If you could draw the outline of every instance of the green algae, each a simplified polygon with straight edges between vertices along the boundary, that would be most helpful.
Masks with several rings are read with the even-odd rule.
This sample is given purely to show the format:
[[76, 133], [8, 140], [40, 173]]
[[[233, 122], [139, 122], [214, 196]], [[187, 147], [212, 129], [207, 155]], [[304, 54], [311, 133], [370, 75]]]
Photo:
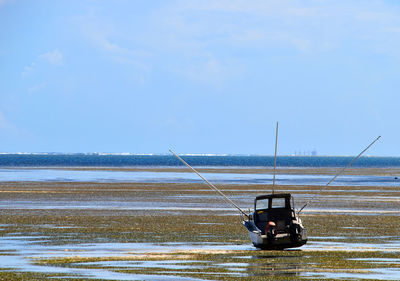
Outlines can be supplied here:
[[[292, 251], [229, 250], [185, 251], [172, 250], [168, 252], [148, 253], [129, 253], [118, 256], [86, 257], [73, 256], [37, 258], [31, 260], [32, 264], [69, 268], [106, 269], [116, 272], [135, 274], [154, 274], [217, 280], [289, 280], [330, 278], [326, 273], [353, 273], [361, 279], [367, 277], [371, 269], [396, 269], [400, 267], [396, 261], [378, 264], [366, 259], [397, 259], [399, 251], [389, 251], [372, 248], [367, 250], [354, 248], [347, 251], [321, 246], [320, 249], [309, 249], [305, 247]], [[33, 237], [46, 237], [33, 242], [42, 245], [62, 245], [90, 243], [152, 243], [156, 244], [175, 242], [192, 244], [197, 243], [217, 243], [229, 245], [251, 245], [247, 230], [241, 225], [239, 216], [206, 210], [193, 211], [189, 210], [165, 210], [63, 209], [2, 209], [0, 213], [0, 234], [4, 237], [26, 236]], [[142, 185], [138, 184], [46, 183], [25, 183], [21, 184], [0, 185], [4, 190], [5, 199], [12, 200], [32, 198], [36, 200], [50, 200], [69, 199], [92, 200], [102, 198], [109, 200], [115, 196], [127, 197], [144, 202], [157, 194], [157, 200], [179, 194], [192, 196], [210, 194], [203, 186], [182, 184], [152, 184]], [[398, 236], [398, 228], [400, 217], [386, 214], [372, 215], [354, 214], [350, 212], [346, 214], [305, 214], [301, 217], [310, 237], [309, 244], [323, 242], [360, 243], [373, 245], [389, 243]], [[3, 269], [0, 273], [0, 280], [45, 280], [62, 275], [46, 273], [10, 272]], [[191, 261], [188, 268], [178, 269], [149, 263], [173, 260], [178, 266], [180, 261]], [[122, 265], [109, 267], [101, 263], [127, 261], [133, 264], [134, 268]], [[249, 187], [234, 186], [236, 195], [247, 192]], [[313, 194], [319, 187], [311, 187], [309, 193]], [[10, 251], [2, 249], [1, 255], [9, 255]], [[382, 208], [383, 202], [371, 202]], [[213, 198], [208, 200], [220, 204], [218, 199]], [[362, 195], [373, 197], [373, 191]], [[289, 188], [301, 190], [303, 186]], [[144, 262], [150, 262], [144, 266], [140, 264]], [[229, 190], [232, 186], [222, 188]], [[308, 273], [322, 274], [317, 276]], [[334, 194], [342, 194], [336, 190]], [[391, 196], [389, 192], [383, 196]], [[344, 190], [351, 188], [339, 187]], [[13, 250], [12, 254], [19, 254]], [[277, 187], [283, 189], [289, 187]]]
[[[43, 273], [31, 272], [24, 272], [8, 271], [11, 269], [8, 269], [0, 268], [0, 280], [3, 281], [9, 281], [11, 280], [16, 281], [38, 280], [36, 281], [44, 280], [50, 280], [59, 279], [69, 281], [77, 281], [88, 280], [85, 278], [81, 278], [77, 276], [68, 276], [64, 274]], [[102, 280], [100, 279], [89, 279], [94, 281], [98, 280]]]
[[[155, 253], [149, 254], [145, 257], [136, 258], [135, 256], [123, 257], [77, 257], [46, 259], [36, 261], [37, 263], [42, 264], [93, 269], [103, 268], [100, 262], [115, 261], [130, 261], [133, 263], [138, 262], [135, 268], [112, 266], [106, 267], [116, 272], [136, 274], [152, 274], [169, 275], [193, 277], [209, 277], [215, 280], [250, 280], [248, 275], [255, 276], [259, 276], [267, 279], [274, 276], [284, 280], [285, 276], [290, 276], [296, 279], [302, 279], [306, 277], [300, 274], [306, 272], [325, 273], [338, 272], [368, 274], [370, 269], [377, 268], [373, 262], [368, 262], [356, 259], [367, 258], [398, 258], [398, 253], [383, 253], [379, 251], [369, 252], [358, 252], [338, 251], [334, 252], [312, 251], [231, 251], [227, 253], [221, 253], [217, 251], [205, 254], [183, 251], [172, 253]], [[193, 261], [185, 264], [188, 268], [182, 269], [168, 268], [171, 264], [164, 266], [157, 265], [141, 267], [140, 263], [147, 261], [152, 261], [175, 260], [179, 266], [179, 260], [183, 259]], [[388, 263], [379, 267], [382, 268], [399, 268], [400, 265], [395, 263]], [[237, 271], [231, 269], [235, 266], [243, 270]], [[97, 265], [89, 264], [97, 261]]]

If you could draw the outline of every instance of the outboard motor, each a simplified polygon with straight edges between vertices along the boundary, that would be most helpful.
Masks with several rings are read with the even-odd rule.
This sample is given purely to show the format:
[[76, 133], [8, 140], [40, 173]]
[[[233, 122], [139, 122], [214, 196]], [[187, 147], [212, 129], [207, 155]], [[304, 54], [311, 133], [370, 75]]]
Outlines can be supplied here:
[[266, 226], [266, 228], [265, 232], [267, 236], [269, 243], [273, 243], [275, 240], [275, 239], [277, 232], [276, 225], [273, 221], [269, 221]]

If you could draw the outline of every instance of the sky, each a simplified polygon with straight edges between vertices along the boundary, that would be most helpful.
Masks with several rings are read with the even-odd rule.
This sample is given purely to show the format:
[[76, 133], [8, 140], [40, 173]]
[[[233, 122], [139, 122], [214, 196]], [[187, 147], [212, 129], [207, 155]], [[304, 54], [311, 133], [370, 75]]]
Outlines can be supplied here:
[[313, 1], [258, 0], [106, 1], [44, 1], [0, 0], [0, 152], [50, 152], [167, 153], [170, 147], [178, 153], [256, 154], [270, 155], [274, 154], [275, 126], [279, 120], [279, 135], [278, 154], [285, 155], [316, 150], [319, 155], [356, 155], [378, 136], [383, 136], [366, 154], [382, 156], [400, 156], [400, 116], [400, 1], [353, 0]]

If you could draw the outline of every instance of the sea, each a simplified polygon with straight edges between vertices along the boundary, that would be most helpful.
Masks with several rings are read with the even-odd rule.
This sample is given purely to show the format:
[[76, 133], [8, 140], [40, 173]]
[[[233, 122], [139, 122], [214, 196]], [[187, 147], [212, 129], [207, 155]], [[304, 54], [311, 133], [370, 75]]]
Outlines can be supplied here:
[[[0, 155], [0, 167], [158, 167], [178, 167], [184, 165], [172, 155], [115, 154], [95, 153], [74, 153], [70, 154], [50, 153], [4, 153]], [[261, 155], [210, 155], [182, 155], [183, 159], [193, 166], [202, 167], [271, 167], [274, 165], [274, 157]], [[352, 160], [354, 156], [277, 156], [277, 167], [302, 167], [306, 168], [315, 167], [344, 167]], [[352, 167], [389, 168], [393, 168], [400, 167], [400, 157], [386, 157], [364, 156], [353, 162]]]
[[[181, 183], [201, 183], [202, 181], [196, 174], [172, 169], [167, 171], [159, 171], [145, 168], [161, 168], [165, 167], [176, 168], [184, 167], [182, 163], [172, 155], [114, 154], [95, 153], [85, 154], [79, 153], [73, 154], [43, 153], [37, 154], [23, 153], [5, 154], [0, 154], [0, 181], [5, 182], [25, 181], [48, 182], [106, 182]], [[245, 173], [246, 169], [268, 167], [274, 167], [274, 156], [250, 155], [182, 155], [183, 159], [193, 166], [199, 168], [229, 168], [244, 169], [241, 173], [225, 172], [208, 172], [204, 173], [207, 179], [214, 183], [223, 184], [272, 184], [272, 175], [267, 173]], [[354, 156], [278, 156], [277, 161], [277, 168], [312, 168], [331, 167], [340, 170], [352, 160]], [[384, 176], [370, 176], [362, 175], [358, 176], [342, 175], [331, 185], [356, 186], [391, 186], [396, 187], [400, 185], [400, 177]], [[279, 174], [276, 178], [276, 183], [283, 185], [324, 185], [331, 179], [333, 175], [305, 175]], [[400, 167], [400, 157], [385, 157], [365, 156], [358, 159], [353, 163], [352, 167], [385, 168], [393, 168]], [[140, 168], [136, 170], [120, 169], [117, 168]], [[108, 167], [114, 169], [95, 169], [97, 168]], [[79, 169], [89, 167], [94, 169]]]

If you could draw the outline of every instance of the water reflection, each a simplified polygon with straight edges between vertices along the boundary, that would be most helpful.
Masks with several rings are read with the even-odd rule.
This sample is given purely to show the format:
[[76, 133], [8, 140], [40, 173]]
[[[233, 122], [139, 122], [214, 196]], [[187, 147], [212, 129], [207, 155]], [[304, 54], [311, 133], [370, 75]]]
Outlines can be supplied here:
[[[347, 243], [343, 241], [332, 242], [314, 241], [311, 236], [311, 245], [301, 249], [277, 252], [264, 251], [255, 249], [247, 244], [195, 243], [101, 243], [54, 245], [44, 244], [49, 238], [42, 236], [10, 236], [0, 238], [0, 252], [8, 257], [0, 260], [0, 267], [17, 271], [21, 270], [35, 272], [74, 274], [86, 278], [94, 278], [126, 280], [199, 280], [187, 276], [200, 272], [206, 276], [244, 277], [254, 278], [261, 277], [273, 278], [278, 276], [290, 279], [298, 277], [339, 278], [359, 278], [392, 279], [400, 273], [398, 268], [386, 268], [388, 263], [398, 263], [399, 258], [385, 259], [359, 259], [360, 262], [366, 263], [365, 270], [361, 272], [350, 272], [347, 268], [331, 271], [326, 265], [312, 249], [323, 251], [329, 256], [329, 252], [346, 249], [358, 253], [364, 251], [369, 251], [376, 246], [375, 250], [385, 251], [399, 249], [399, 240], [384, 244], [362, 243]], [[103, 257], [103, 261], [86, 260], [69, 263], [65, 266], [57, 265], [51, 266], [36, 264], [31, 262], [41, 258], [77, 257], [77, 255], [88, 258], [93, 257]], [[150, 270], [160, 275], [143, 274], [137, 273]], [[132, 273], [126, 272], [133, 269]]]
[[252, 277], [257, 277], [266, 276], [270, 277], [277, 276], [285, 276], [289, 277], [300, 276], [302, 271], [306, 268], [302, 259], [302, 255], [295, 255], [291, 256], [283, 255], [258, 255], [254, 256], [248, 256], [242, 257], [248, 259], [246, 271], [247, 276]]

